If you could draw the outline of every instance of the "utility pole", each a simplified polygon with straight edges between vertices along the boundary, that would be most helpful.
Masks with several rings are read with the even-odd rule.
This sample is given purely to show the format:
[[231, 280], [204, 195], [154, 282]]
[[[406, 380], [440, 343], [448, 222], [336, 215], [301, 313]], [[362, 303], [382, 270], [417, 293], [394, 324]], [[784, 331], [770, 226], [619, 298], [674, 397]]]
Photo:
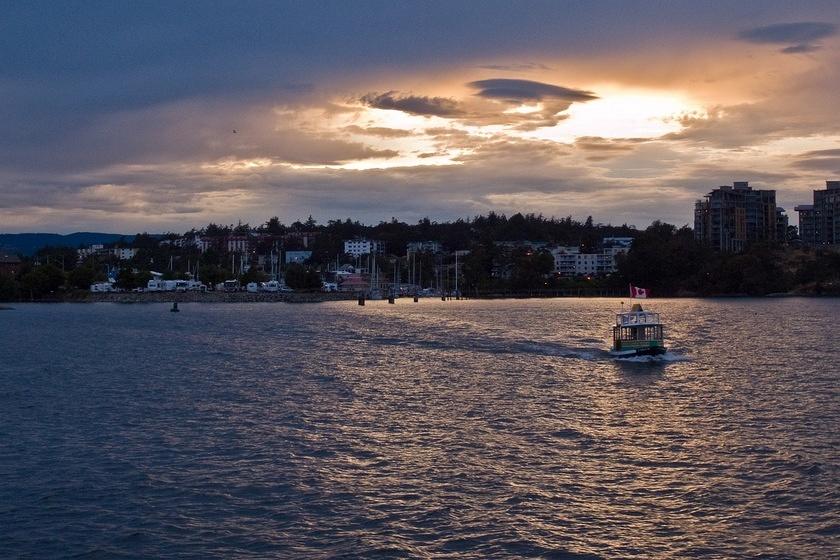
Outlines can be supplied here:
[[460, 300], [459, 285], [459, 269], [458, 256], [458, 252], [456, 249], [455, 254], [455, 288], [456, 300]]

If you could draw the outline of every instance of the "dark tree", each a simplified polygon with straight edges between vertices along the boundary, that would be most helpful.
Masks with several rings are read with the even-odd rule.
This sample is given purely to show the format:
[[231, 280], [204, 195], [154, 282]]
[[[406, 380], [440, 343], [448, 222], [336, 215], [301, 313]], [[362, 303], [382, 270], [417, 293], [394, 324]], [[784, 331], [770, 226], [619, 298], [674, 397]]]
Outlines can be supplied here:
[[286, 285], [296, 290], [316, 290], [321, 288], [322, 284], [320, 274], [316, 271], [303, 265], [295, 263], [288, 266], [284, 275]]
[[63, 272], [55, 266], [51, 265], [44, 265], [36, 267], [21, 277], [20, 284], [24, 295], [28, 295], [31, 299], [38, 299], [55, 293], [65, 284], [65, 277]]

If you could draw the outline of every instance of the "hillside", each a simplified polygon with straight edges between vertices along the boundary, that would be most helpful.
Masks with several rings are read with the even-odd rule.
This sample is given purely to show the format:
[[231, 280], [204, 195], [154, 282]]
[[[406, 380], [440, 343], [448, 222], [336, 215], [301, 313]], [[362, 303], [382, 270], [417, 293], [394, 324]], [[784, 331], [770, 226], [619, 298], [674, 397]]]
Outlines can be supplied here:
[[0, 249], [14, 253], [20, 253], [27, 256], [33, 255], [38, 249], [48, 246], [77, 248], [82, 245], [113, 243], [122, 240], [129, 242], [134, 239], [134, 235], [127, 235], [92, 232], [77, 232], [66, 235], [47, 233], [0, 234]]

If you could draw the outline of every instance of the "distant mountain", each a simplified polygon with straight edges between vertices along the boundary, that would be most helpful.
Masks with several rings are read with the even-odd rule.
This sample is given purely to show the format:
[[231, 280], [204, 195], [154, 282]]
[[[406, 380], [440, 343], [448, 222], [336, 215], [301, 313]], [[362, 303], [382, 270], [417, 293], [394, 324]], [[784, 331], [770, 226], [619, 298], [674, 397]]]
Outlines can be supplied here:
[[122, 240], [129, 242], [133, 240], [134, 235], [126, 235], [90, 232], [78, 232], [65, 235], [46, 233], [0, 234], [0, 249], [8, 252], [19, 253], [27, 256], [32, 255], [41, 248], [48, 246], [57, 246], [77, 248], [84, 245], [113, 243]]

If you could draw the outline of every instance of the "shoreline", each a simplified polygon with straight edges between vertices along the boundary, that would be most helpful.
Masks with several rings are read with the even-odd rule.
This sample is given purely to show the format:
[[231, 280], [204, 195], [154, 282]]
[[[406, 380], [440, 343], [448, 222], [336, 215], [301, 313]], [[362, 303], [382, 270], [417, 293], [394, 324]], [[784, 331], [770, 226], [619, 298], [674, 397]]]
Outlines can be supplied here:
[[[22, 299], [0, 303], [0, 310], [11, 310], [8, 306], [17, 303], [110, 303], [129, 304], [162, 303], [285, 303], [291, 304], [318, 303], [337, 301], [356, 301], [358, 294], [350, 292], [287, 292], [283, 293], [213, 292], [158, 292], [128, 293], [105, 293], [73, 292], [61, 297], [32, 300]], [[630, 299], [625, 295], [598, 293], [552, 293], [538, 294], [526, 293], [492, 293], [469, 296], [465, 295], [460, 299], [467, 300], [540, 299], [590, 299], [595, 298]], [[799, 298], [835, 298], [840, 296], [835, 294], [791, 293], [773, 293], [761, 296], [752, 296], [744, 294], [719, 294], [703, 296], [686, 294], [649, 299], [653, 301], [660, 299], [774, 299]], [[419, 299], [424, 300], [440, 301], [440, 296], [426, 296]], [[412, 300], [412, 296], [403, 296], [396, 299]], [[446, 299], [455, 301], [454, 296]]]
[[120, 303], [124, 304], [145, 303], [293, 303], [318, 303], [332, 301], [352, 300], [357, 297], [353, 294], [346, 293], [302, 292], [264, 292], [260, 293], [234, 292], [145, 292], [141, 293], [88, 293], [84, 298], [65, 298], [63, 302], [94, 303]]

